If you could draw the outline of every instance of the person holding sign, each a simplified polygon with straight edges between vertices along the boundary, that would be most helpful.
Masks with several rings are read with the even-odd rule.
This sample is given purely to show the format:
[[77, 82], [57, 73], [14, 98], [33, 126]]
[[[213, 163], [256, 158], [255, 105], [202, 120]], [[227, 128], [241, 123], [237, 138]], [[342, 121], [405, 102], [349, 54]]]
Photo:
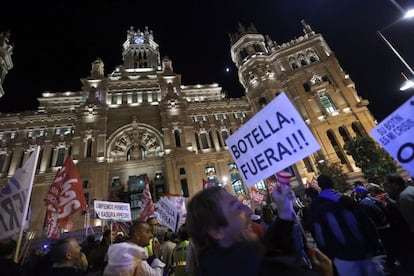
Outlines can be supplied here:
[[273, 195], [279, 211], [279, 215], [272, 230], [266, 235], [274, 235], [278, 248], [267, 248], [258, 241], [257, 237], [252, 231], [250, 223], [251, 210], [245, 205], [239, 202], [236, 197], [230, 194], [224, 189], [220, 187], [212, 187], [199, 192], [188, 202], [186, 226], [191, 238], [197, 250], [198, 263], [197, 267], [198, 275], [236, 275], [240, 276], [263, 275], [333, 275], [331, 261], [317, 249], [310, 251], [309, 257], [313, 265], [313, 270], [296, 261], [295, 245], [292, 237], [294, 223], [292, 193], [288, 186], [279, 184], [281, 189], [274, 189]]

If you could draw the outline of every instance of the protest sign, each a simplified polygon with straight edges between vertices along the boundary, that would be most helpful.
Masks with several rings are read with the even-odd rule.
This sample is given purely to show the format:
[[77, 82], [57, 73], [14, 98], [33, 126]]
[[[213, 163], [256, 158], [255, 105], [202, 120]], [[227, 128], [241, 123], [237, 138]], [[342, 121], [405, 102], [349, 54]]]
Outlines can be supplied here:
[[402, 167], [408, 171], [410, 175], [414, 175], [414, 96], [413, 96], [401, 106], [374, 128], [371, 130], [371, 134], [378, 143], [396, 160], [400, 163]]
[[27, 229], [29, 226], [28, 220], [29, 206], [31, 194], [40, 148], [39, 145], [36, 150], [32, 152], [30, 156], [21, 168], [18, 168], [2, 187], [0, 191], [0, 239], [8, 238], [20, 233], [20, 237], [23, 233], [23, 229]]
[[102, 201], [96, 200], [94, 202], [94, 207], [95, 211], [99, 218], [104, 220], [119, 221], [131, 221], [131, 216], [130, 203]]
[[286, 168], [316, 151], [320, 149], [320, 146], [294, 106], [287, 97], [285, 93], [282, 93], [266, 106], [225, 141], [241, 173], [248, 186], [251, 186], [263, 179]]
[[178, 210], [174, 205], [169, 199], [165, 197], [161, 197], [157, 204], [157, 211], [159, 214], [158, 220], [160, 224], [165, 226], [172, 230], [174, 232], [176, 232], [177, 228]]

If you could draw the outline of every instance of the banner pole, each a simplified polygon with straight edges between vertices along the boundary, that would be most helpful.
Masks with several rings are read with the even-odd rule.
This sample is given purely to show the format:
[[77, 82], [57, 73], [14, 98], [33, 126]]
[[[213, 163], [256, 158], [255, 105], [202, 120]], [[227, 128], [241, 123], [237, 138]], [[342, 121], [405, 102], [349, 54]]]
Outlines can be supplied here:
[[14, 258], [14, 262], [18, 262], [19, 253], [23, 235], [24, 229], [24, 225], [28, 212], [30, 201], [33, 184], [35, 174], [37, 166], [37, 163], [39, 155], [40, 146], [37, 146], [36, 152], [32, 154], [36, 154], [35, 158], [32, 173], [31, 171], [30, 182], [27, 194], [28, 194], [28, 197], [25, 203], [23, 214], [22, 218], [20, 231], [18, 236], [16, 248]]

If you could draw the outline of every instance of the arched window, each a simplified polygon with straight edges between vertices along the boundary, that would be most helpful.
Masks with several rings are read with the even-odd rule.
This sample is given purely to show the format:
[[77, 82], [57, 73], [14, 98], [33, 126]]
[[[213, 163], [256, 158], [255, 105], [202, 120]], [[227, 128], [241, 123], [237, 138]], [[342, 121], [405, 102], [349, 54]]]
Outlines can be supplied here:
[[246, 194], [246, 192], [242, 183], [241, 176], [239, 172], [235, 163], [232, 163], [228, 164], [229, 171], [231, 184], [233, 191], [236, 194], [243, 193], [241, 194]]
[[200, 150], [201, 149], [199, 141], [199, 138], [196, 132], [195, 134], [195, 142], [196, 140], [197, 149]]
[[261, 45], [259, 44], [253, 44], [254, 50], [257, 52], [263, 52], [263, 49]]
[[87, 140], [86, 147], [86, 158], [88, 158], [92, 156], [92, 147], [93, 143], [92, 138], [88, 138]]
[[221, 135], [225, 146], [226, 145], [227, 147], [226, 140], [229, 136], [229, 132], [227, 130], [222, 130], [221, 133]]
[[[39, 152], [38, 160], [37, 165], [37, 169], [40, 169], [41, 163], [43, 162], [41, 162], [43, 154], [43, 149], [41, 148]], [[0, 172], [2, 171], [0, 166]]]
[[56, 162], [56, 166], [63, 166], [64, 162], [65, 155], [66, 149], [62, 147], [58, 149]]
[[1, 154], [0, 157], [0, 173], [3, 172], [4, 167], [6, 158], [6, 154]]
[[327, 133], [327, 135], [331, 143], [332, 147], [333, 147], [338, 158], [339, 159], [340, 159], [341, 164], [346, 164], [346, 158], [342, 151], [342, 150], [338, 142], [337, 141], [335, 136], [332, 130], [328, 130]]
[[265, 97], [261, 97], [259, 100], [259, 103], [260, 107], [265, 107], [267, 103], [267, 101]]
[[338, 110], [328, 93], [323, 93], [319, 95], [321, 102], [323, 105], [325, 109], [328, 113], [332, 113]]
[[207, 133], [205, 132], [201, 132], [199, 136], [200, 136], [201, 147], [202, 149], [206, 149], [209, 148]]
[[[222, 148], [223, 147], [223, 143], [221, 137], [219, 136], [221, 136], [219, 131], [216, 131], [217, 139], [219, 143], [219, 147]], [[223, 140], [224, 142], [224, 139]]]
[[240, 55], [240, 56], [242, 60], [246, 58], [247, 56], [248, 58], [248, 53], [246, 49], [244, 47], [242, 50], [241, 48]]
[[214, 148], [215, 146], [214, 140], [213, 139], [213, 135], [211, 131], [209, 131], [208, 135], [209, 133], [210, 144], [211, 142], [211, 147]]
[[289, 63], [292, 69], [296, 69], [299, 68], [299, 64], [297, 60], [293, 57], [290, 57], [289, 59]]
[[339, 126], [339, 132], [341, 135], [345, 143], [346, 142], [351, 140], [351, 138], [348, 132], [345, 127], [341, 126], [340, 128]]
[[308, 50], [310, 51], [307, 51], [307, 57], [311, 63], [315, 62], [319, 60], [317, 55], [312, 50]]
[[305, 56], [303, 54], [299, 54], [298, 57], [298, 59], [301, 65], [304, 66], [308, 64], [308, 63]]
[[362, 137], [367, 136], [366, 132], [362, 126], [359, 122], [353, 122], [352, 125], [351, 124], [353, 130], [356, 134], [358, 136]]
[[176, 147], [181, 147], [180, 131], [177, 129], [174, 130], [175, 143]]
[[310, 160], [309, 157], [307, 157], [303, 159], [305, 165], [308, 172], [314, 172], [314, 169]]

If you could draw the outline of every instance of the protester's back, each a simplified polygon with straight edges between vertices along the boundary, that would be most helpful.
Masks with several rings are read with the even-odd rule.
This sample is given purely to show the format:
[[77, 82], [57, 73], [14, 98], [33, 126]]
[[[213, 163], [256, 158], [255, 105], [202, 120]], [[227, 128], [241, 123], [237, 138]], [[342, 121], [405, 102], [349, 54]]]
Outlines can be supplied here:
[[315, 199], [312, 203], [312, 209], [311, 209], [314, 226], [314, 234], [319, 248], [332, 259], [337, 258], [345, 260], [359, 260], [368, 258], [374, 255], [380, 247], [375, 227], [372, 222], [357, 204], [350, 198], [346, 196], [341, 196], [337, 202], [321, 197]]

